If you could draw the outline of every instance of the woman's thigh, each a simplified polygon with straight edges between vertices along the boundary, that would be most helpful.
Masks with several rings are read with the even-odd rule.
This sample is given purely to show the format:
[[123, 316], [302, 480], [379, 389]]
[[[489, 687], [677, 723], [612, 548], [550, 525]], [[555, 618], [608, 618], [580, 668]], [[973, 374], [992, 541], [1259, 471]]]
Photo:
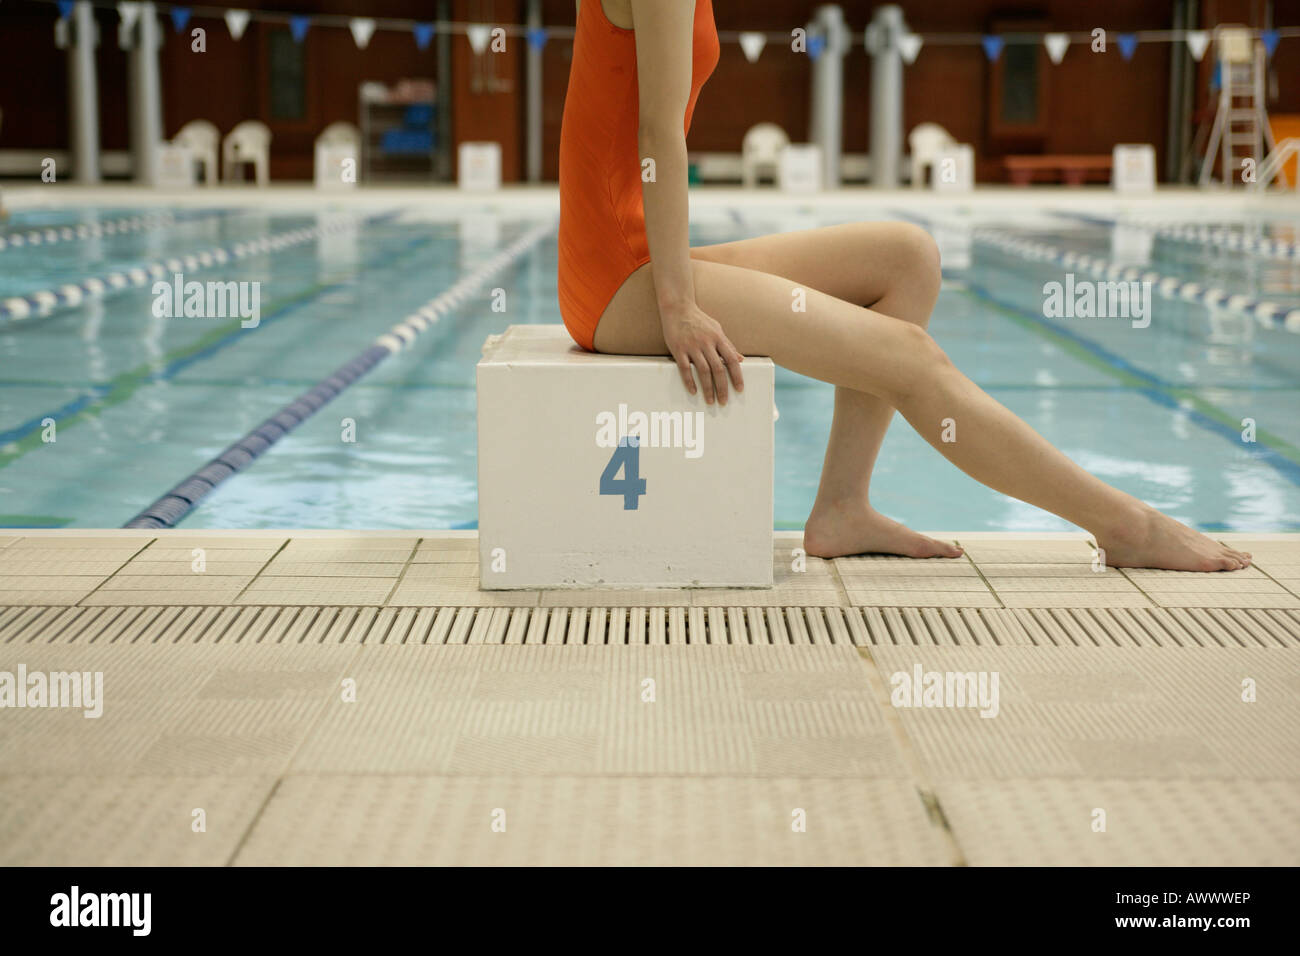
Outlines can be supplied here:
[[[733, 344], [744, 355], [770, 356], [777, 364], [799, 373], [894, 400], [917, 384], [921, 362], [942, 360], [942, 355], [927, 334], [916, 325], [864, 308], [778, 275], [696, 258], [693, 265], [696, 300], [701, 309], [718, 321]], [[651, 263], [644, 265], [629, 277], [610, 303], [596, 330], [595, 343], [598, 351], [622, 354], [667, 355], [660, 324]]]
[[931, 271], [934, 288], [923, 292], [937, 294], [938, 272], [938, 252], [930, 235], [918, 226], [900, 222], [862, 222], [777, 234], [712, 245], [692, 247], [691, 254], [695, 259], [742, 267], [783, 277], [856, 305], [873, 306], [887, 295], [895, 282], [920, 280], [919, 271]]

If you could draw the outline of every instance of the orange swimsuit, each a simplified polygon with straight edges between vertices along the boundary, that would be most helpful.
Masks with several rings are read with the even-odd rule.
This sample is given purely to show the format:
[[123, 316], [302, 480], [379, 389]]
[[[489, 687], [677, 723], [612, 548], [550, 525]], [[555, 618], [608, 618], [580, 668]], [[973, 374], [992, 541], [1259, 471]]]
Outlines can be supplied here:
[[[605, 15], [601, 0], [581, 0], [562, 122], [559, 162], [560, 198], [558, 292], [561, 315], [573, 339], [585, 349], [594, 350], [594, 335], [601, 314], [628, 276], [650, 260], [644, 220], [640, 158], [638, 154], [639, 107], [634, 31], [614, 26]], [[691, 91], [684, 117], [684, 131], [688, 133], [698, 93], [718, 62], [719, 46], [710, 0], [696, 0], [693, 34]]]

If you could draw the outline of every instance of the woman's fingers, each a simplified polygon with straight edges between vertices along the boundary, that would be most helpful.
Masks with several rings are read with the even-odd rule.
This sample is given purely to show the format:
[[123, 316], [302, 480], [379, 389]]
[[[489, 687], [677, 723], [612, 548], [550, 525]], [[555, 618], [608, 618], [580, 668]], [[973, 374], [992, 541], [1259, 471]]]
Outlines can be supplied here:
[[703, 349], [699, 349], [692, 353], [691, 358], [700, 381], [700, 385], [706, 404], [713, 404], [715, 397], [715, 385], [711, 367]]
[[723, 357], [730, 375], [731, 381], [737, 392], [743, 391], [743, 375], [741, 369], [743, 357], [724, 335], [719, 351]]
[[689, 394], [693, 395], [696, 394], [696, 387], [689, 357], [686, 352], [681, 352], [673, 356], [677, 365], [685, 387]]
[[728, 398], [728, 387], [727, 366], [716, 347], [706, 349], [705, 354], [710, 367], [714, 390], [720, 405], [725, 405]]

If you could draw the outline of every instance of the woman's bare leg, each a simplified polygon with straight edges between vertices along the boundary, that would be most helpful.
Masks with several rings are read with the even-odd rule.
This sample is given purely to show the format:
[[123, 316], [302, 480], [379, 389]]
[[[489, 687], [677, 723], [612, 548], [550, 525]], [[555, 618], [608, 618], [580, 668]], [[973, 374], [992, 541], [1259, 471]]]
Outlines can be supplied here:
[[[791, 281], [767, 273], [696, 259], [693, 263], [697, 304], [721, 324], [732, 342], [744, 354], [765, 355], [795, 372], [869, 394], [898, 409], [925, 439], [966, 473], [994, 489], [1048, 510], [1092, 532], [1109, 565], [1206, 571], [1244, 568], [1250, 558], [1202, 535], [1088, 474], [958, 371], [923, 328], [809, 289], [806, 312], [791, 313]], [[650, 264], [630, 276], [606, 310], [595, 334], [599, 351], [629, 354], [665, 354]], [[941, 441], [944, 419], [956, 420], [959, 441]]]
[[[880, 313], [926, 328], [938, 296], [941, 279], [938, 251], [932, 238], [918, 226], [893, 221], [848, 224], [772, 235], [691, 249], [693, 258], [757, 270], [790, 280], [792, 285], [811, 288], [847, 302], [867, 306]], [[956, 546], [916, 533], [872, 508], [868, 484], [894, 409], [875, 395], [837, 385], [835, 392], [833, 420], [816, 499], [805, 526], [804, 540], [807, 553], [824, 557], [873, 552], [897, 554], [913, 557], [957, 557], [962, 552]]]

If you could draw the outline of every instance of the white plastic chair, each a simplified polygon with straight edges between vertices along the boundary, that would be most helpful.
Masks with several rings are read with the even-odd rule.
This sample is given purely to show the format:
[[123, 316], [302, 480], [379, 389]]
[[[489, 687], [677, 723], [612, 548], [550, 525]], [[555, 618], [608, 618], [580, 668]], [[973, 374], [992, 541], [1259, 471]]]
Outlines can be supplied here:
[[944, 150], [958, 145], [955, 139], [942, 127], [934, 123], [926, 122], [914, 127], [908, 136], [909, 147], [911, 155], [911, 184], [913, 188], [922, 188], [925, 183], [925, 171], [928, 166], [933, 173], [933, 165], [936, 154]]
[[255, 180], [258, 186], [267, 186], [269, 179], [269, 148], [271, 133], [267, 125], [255, 120], [238, 123], [223, 139], [222, 162], [226, 180], [234, 179], [238, 166], [243, 163], [250, 163], [254, 166]]
[[781, 153], [790, 143], [789, 137], [781, 127], [773, 123], [765, 122], [751, 127], [746, 133], [742, 142], [742, 180], [746, 187], [756, 187], [760, 173], [768, 173], [775, 179], [778, 175]]
[[215, 185], [218, 177], [218, 148], [220, 141], [220, 133], [215, 125], [205, 120], [197, 119], [186, 123], [177, 133], [172, 141], [174, 145], [188, 148], [203, 165], [203, 180], [207, 186]]

